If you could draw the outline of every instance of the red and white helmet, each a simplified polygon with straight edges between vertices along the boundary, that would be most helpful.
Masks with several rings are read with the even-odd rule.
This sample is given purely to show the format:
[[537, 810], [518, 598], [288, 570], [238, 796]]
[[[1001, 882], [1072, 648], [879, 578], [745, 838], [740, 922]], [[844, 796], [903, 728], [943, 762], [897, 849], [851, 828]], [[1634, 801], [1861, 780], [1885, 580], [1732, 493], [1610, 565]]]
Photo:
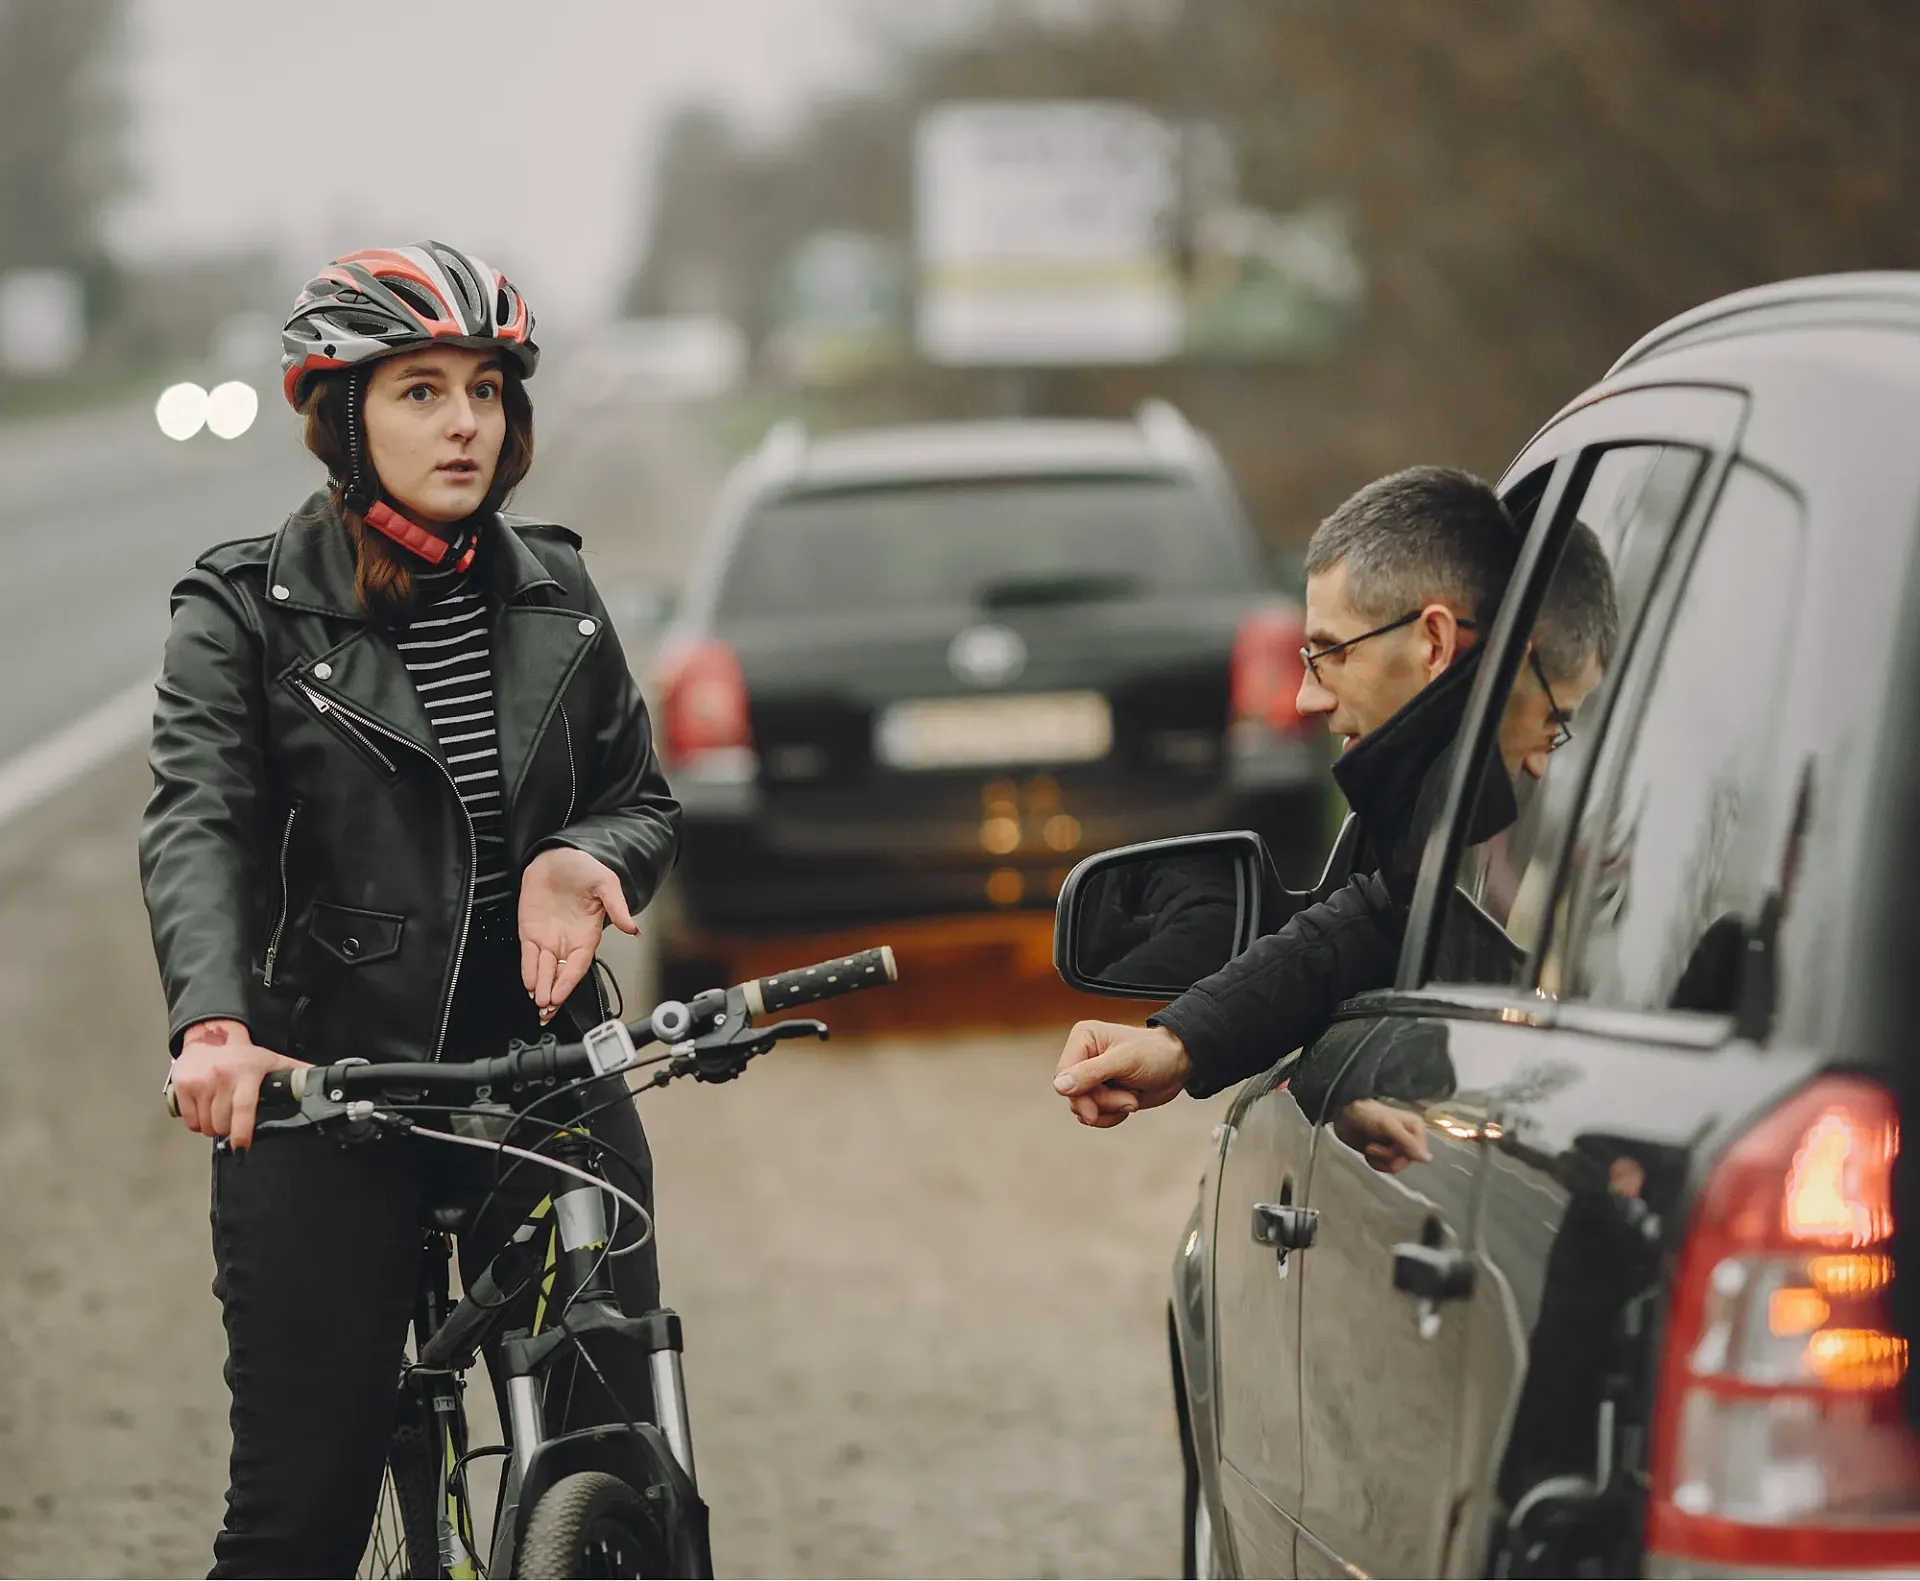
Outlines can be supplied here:
[[383, 358], [403, 350], [432, 343], [499, 350], [516, 358], [523, 376], [534, 374], [540, 352], [531, 338], [534, 320], [523, 297], [505, 276], [473, 256], [429, 240], [414, 246], [356, 251], [331, 262], [304, 286], [282, 331], [283, 388], [289, 403], [298, 409], [317, 375]]

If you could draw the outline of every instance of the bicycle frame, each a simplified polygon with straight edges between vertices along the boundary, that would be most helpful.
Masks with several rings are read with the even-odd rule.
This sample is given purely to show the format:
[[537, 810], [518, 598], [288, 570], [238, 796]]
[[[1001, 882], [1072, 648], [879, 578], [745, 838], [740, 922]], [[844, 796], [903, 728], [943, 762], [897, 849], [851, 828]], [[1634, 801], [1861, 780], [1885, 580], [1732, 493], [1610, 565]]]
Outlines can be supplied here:
[[[402, 1375], [403, 1408], [433, 1432], [438, 1470], [436, 1514], [440, 1566], [455, 1580], [479, 1576], [467, 1479], [468, 1433], [462, 1398], [465, 1373], [506, 1320], [508, 1301], [533, 1278], [541, 1285], [532, 1327], [504, 1334], [499, 1353], [508, 1408], [504, 1427], [510, 1459], [503, 1477], [487, 1574], [506, 1575], [519, 1548], [528, 1515], [549, 1485], [578, 1470], [607, 1470], [619, 1475], [648, 1501], [680, 1574], [711, 1575], [707, 1510], [696, 1489], [682, 1363], [682, 1329], [678, 1315], [664, 1308], [635, 1317], [623, 1312], [606, 1269], [609, 1233], [602, 1192], [584, 1183], [538, 1202], [464, 1295], [449, 1311], [451, 1251], [447, 1232], [430, 1231], [414, 1322], [415, 1360]], [[654, 1420], [632, 1419], [550, 1435], [544, 1399], [547, 1377], [563, 1353], [638, 1344], [648, 1357]], [[591, 1163], [591, 1144], [568, 1135], [553, 1150], [554, 1158], [585, 1167]]]

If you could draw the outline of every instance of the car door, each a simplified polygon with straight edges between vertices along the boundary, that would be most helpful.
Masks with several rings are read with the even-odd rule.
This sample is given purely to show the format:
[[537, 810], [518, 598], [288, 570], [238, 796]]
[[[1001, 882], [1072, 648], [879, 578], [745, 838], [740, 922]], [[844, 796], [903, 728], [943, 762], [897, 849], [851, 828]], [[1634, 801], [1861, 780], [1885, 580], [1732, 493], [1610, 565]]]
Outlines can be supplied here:
[[[1470, 897], [1453, 883], [1461, 843], [1456, 820], [1442, 822], [1427, 868], [1444, 861], [1445, 884], [1424, 873], [1397, 988], [1350, 1001], [1329, 1033], [1306, 1056], [1330, 1083], [1329, 1120], [1361, 1098], [1418, 1129], [1430, 1160], [1377, 1172], [1335, 1124], [1315, 1131], [1306, 1201], [1316, 1236], [1300, 1267], [1302, 1493], [1296, 1563], [1301, 1575], [1430, 1574], [1446, 1561], [1475, 1484], [1462, 1457], [1465, 1434], [1477, 1425], [1463, 1414], [1463, 1380], [1476, 1362], [1476, 1311], [1506, 1298], [1483, 1274], [1485, 1155], [1517, 1093], [1547, 1095], [1573, 1079], [1546, 1041], [1550, 1006], [1478, 983], [1421, 989], [1430, 976], [1429, 940], [1475, 938], [1500, 947], [1465, 951], [1516, 970], [1527, 955], [1502, 925], [1517, 905], [1524, 916], [1539, 900], [1511, 886], [1493, 896], [1498, 916], [1477, 904], [1485, 870], [1473, 872]], [[1556, 551], [1583, 505], [1600, 516], [1608, 488], [1627, 497], [1594, 525], [1617, 558], [1616, 579], [1642, 603], [1676, 527], [1710, 495], [1714, 456], [1724, 457], [1740, 419], [1742, 399], [1731, 391], [1654, 389], [1633, 391], [1589, 406], [1539, 437], [1510, 472], [1506, 493], [1530, 532], [1509, 598], [1488, 640], [1505, 661], [1485, 665], [1463, 728], [1489, 749], [1540, 601], [1514, 600], [1543, 570], [1547, 539]], [[1549, 1203], [1523, 1228], [1548, 1235]]]
[[1442, 1544], [1447, 1509], [1445, 1468], [1452, 1462], [1456, 1386], [1464, 1352], [1463, 1330], [1453, 1310], [1455, 1287], [1471, 1270], [1478, 1112], [1451, 1077], [1458, 1035], [1503, 1030], [1451, 1024], [1444, 1015], [1385, 1015], [1363, 995], [1305, 1057], [1339, 1066], [1332, 1106], [1341, 1107], [1340, 1081], [1365, 1073], [1352, 1095], [1402, 1112], [1423, 1132], [1429, 1157], [1396, 1173], [1377, 1172], [1361, 1153], [1323, 1128], [1316, 1136], [1306, 1201], [1315, 1223], [1315, 1244], [1300, 1260], [1301, 1450], [1304, 1480], [1296, 1568], [1301, 1575], [1426, 1574]]
[[1291, 1061], [1243, 1085], [1230, 1111], [1223, 1133], [1214, 1240], [1214, 1316], [1220, 1386], [1217, 1392], [1222, 1506], [1238, 1574], [1253, 1576], [1288, 1576], [1294, 1574], [1294, 1525], [1300, 1502], [1299, 1357], [1300, 1247], [1284, 1244], [1308, 1234], [1304, 1203], [1313, 1132], [1285, 1087]]

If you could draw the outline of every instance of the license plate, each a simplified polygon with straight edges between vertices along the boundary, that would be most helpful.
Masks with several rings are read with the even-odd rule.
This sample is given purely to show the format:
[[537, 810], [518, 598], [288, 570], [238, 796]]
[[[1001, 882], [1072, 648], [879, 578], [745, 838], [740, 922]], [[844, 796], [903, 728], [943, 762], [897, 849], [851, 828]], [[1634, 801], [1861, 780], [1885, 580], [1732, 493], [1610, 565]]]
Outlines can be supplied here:
[[1111, 711], [1107, 699], [1099, 693], [1076, 692], [995, 697], [917, 700], [892, 704], [881, 713], [875, 727], [874, 754], [880, 764], [899, 769], [916, 770], [1095, 761], [1106, 756], [1112, 747]]

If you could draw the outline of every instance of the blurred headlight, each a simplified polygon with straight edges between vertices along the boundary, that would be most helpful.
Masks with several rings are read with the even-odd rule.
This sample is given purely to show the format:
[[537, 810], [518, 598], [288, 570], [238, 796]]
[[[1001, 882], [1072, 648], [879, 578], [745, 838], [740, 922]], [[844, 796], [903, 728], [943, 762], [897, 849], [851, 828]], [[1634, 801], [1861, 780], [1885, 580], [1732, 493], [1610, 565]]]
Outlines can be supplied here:
[[259, 407], [258, 396], [252, 387], [243, 381], [235, 380], [216, 386], [206, 398], [206, 427], [221, 439], [235, 439], [248, 430], [254, 421]]
[[183, 442], [193, 437], [208, 420], [209, 396], [205, 390], [190, 381], [169, 386], [158, 398], [155, 409], [156, 420], [165, 436]]

